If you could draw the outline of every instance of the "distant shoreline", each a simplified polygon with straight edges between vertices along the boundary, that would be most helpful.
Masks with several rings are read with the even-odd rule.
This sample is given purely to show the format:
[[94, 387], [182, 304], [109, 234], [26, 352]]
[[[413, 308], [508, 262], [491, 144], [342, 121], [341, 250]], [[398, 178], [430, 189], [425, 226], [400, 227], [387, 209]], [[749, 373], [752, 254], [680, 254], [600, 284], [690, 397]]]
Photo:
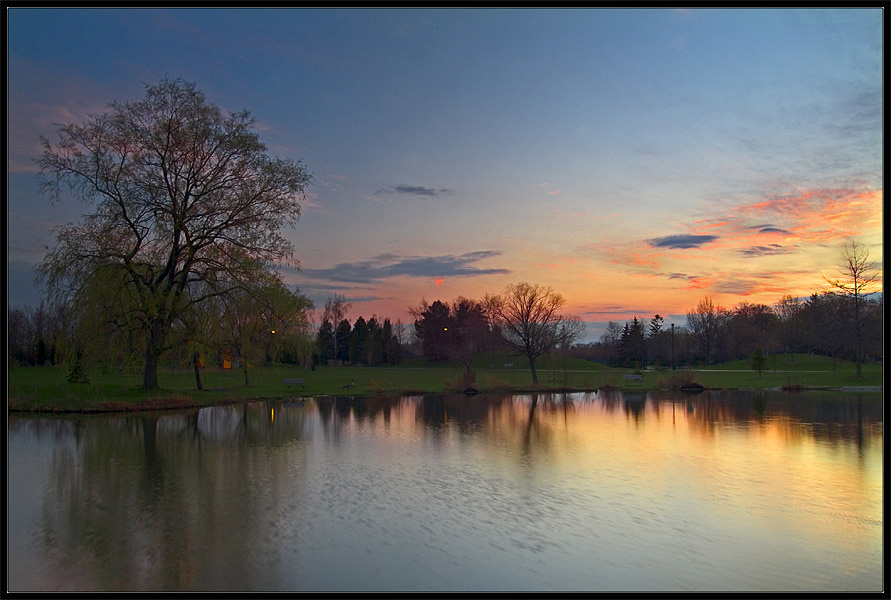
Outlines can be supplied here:
[[[70, 415], [140, 413], [151, 412], [201, 409], [201, 408], [267, 401], [276, 401], [313, 400], [321, 398], [347, 398], [354, 399], [374, 397], [381, 398], [395, 398], [405, 396], [462, 396], [464, 392], [456, 391], [435, 391], [406, 390], [385, 393], [349, 395], [321, 393], [303, 396], [252, 397], [225, 399], [208, 403], [174, 397], [148, 400], [142, 403], [105, 402], [73, 408], [64, 408], [49, 406], [8, 406], [8, 413], [20, 415]], [[600, 391], [627, 392], [670, 392], [685, 393], [679, 390], [622, 388], [611, 387], [598, 389], [564, 389], [548, 388], [480, 391], [476, 394], [467, 396], [468, 401], [473, 401], [474, 396], [579, 393], [596, 393]], [[882, 393], [884, 386], [843, 386], [841, 387], [814, 387], [791, 391], [776, 387], [754, 388], [706, 388], [704, 392], [738, 391], [743, 392], [770, 391], [794, 394], [813, 392], [864, 393]], [[689, 393], [690, 398], [695, 398], [699, 393]], [[10, 397], [9, 403], [16, 402]]]

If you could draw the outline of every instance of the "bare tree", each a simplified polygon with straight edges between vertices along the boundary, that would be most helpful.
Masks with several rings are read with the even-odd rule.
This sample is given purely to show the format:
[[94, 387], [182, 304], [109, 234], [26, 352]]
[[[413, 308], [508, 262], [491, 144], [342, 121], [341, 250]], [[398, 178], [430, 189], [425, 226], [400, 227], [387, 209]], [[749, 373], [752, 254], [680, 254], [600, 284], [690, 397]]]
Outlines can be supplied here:
[[572, 347], [576, 343], [582, 338], [587, 329], [586, 325], [579, 316], [574, 315], [570, 316], [566, 316], [560, 326], [560, 330], [558, 334], [558, 344], [557, 348], [560, 352], [564, 387], [568, 387], [569, 383], [568, 361]]
[[75, 297], [100, 269], [113, 270], [135, 300], [133, 320], [144, 335], [144, 388], [157, 389], [157, 368], [160, 356], [169, 346], [168, 333], [175, 318], [192, 302], [202, 302], [205, 297], [189, 298], [185, 291], [193, 281], [227, 285], [213, 290], [214, 295], [250, 286], [257, 265], [269, 273], [277, 262], [293, 260], [293, 245], [280, 231], [299, 219], [301, 198], [311, 177], [300, 162], [270, 158], [254, 129], [254, 121], [246, 111], [225, 114], [190, 83], [166, 79], [155, 85], [147, 85], [145, 99], [127, 104], [112, 103], [107, 113], [91, 116], [84, 125], [61, 125], [58, 144], [42, 139], [44, 151], [38, 159], [42, 191], [58, 202], [67, 188], [84, 202], [95, 204], [97, 209], [79, 222], [57, 228], [57, 246], [45, 256], [39, 270], [57, 296]]
[[876, 268], [876, 263], [870, 260], [869, 248], [857, 245], [856, 240], [845, 244], [842, 256], [841, 270], [845, 279], [826, 280], [832, 287], [836, 289], [838, 294], [849, 298], [853, 305], [855, 331], [854, 332], [856, 367], [856, 377], [862, 377], [862, 336], [861, 327], [862, 305], [866, 294], [870, 293], [880, 278], [880, 273]]
[[800, 316], [802, 308], [802, 304], [799, 299], [790, 295], [785, 295], [779, 300], [775, 306], [775, 310], [780, 322], [784, 345], [790, 354], [790, 362], [795, 363], [794, 354], [797, 342], [799, 338]]
[[562, 343], [564, 335], [574, 330], [573, 326], [566, 328], [567, 318], [559, 313], [565, 302], [563, 296], [548, 287], [526, 283], [508, 285], [502, 294], [497, 296], [487, 296], [485, 300], [490, 318], [499, 325], [505, 342], [512, 348], [527, 357], [531, 371], [533, 384], [538, 385], [538, 378], [535, 366], [536, 359], [550, 352]]
[[619, 353], [620, 343], [622, 332], [622, 327], [617, 321], [609, 321], [604, 332], [600, 337], [600, 341], [608, 351], [608, 362], [612, 365], [617, 361]]
[[[336, 293], [333, 297], [326, 300], [323, 312], [322, 322], [328, 321], [335, 328], [344, 320], [351, 307], [351, 303], [348, 302], [345, 296]], [[348, 340], [341, 340], [335, 331], [333, 338], [333, 353], [336, 360], [339, 355], [338, 349], [341, 345], [348, 342]]]
[[461, 362], [465, 366], [464, 379], [465, 388], [471, 388], [476, 378], [472, 368], [473, 357], [486, 350], [490, 330], [488, 319], [483, 303], [459, 296], [452, 304], [451, 309], [451, 319], [452, 325], [449, 330], [448, 345], [448, 356]]
[[710, 364], [715, 352], [718, 341], [729, 315], [729, 311], [714, 303], [710, 297], [705, 297], [697, 305], [693, 311], [687, 313], [687, 327], [689, 334], [696, 343], [705, 359], [706, 364]]

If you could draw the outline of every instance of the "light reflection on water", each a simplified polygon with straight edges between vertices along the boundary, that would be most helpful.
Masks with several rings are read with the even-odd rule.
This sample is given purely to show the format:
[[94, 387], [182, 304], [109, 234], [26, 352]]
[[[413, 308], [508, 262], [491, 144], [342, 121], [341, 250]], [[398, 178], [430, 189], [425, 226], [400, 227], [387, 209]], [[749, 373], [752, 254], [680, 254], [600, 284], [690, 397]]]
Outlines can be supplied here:
[[882, 405], [880, 396], [724, 392], [693, 396], [617, 393], [492, 397], [325, 398], [297, 403], [264, 402], [175, 413], [74, 418], [9, 418], [9, 590], [380, 590], [389, 591], [482, 590], [694, 591], [751, 590], [797, 591], [882, 590]]

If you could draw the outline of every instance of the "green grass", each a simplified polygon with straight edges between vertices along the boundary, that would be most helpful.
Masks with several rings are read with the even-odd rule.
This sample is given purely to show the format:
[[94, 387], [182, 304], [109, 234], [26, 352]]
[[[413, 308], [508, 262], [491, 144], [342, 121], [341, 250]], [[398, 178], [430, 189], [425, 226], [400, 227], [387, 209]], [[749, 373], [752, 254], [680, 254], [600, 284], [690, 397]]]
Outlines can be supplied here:
[[733, 389], [776, 387], [826, 388], [831, 387], [874, 387], [883, 385], [883, 366], [879, 364], [862, 364], [862, 378], [856, 378], [856, 363], [845, 361], [836, 361], [827, 357], [803, 354], [794, 354], [794, 362], [789, 354], [767, 356], [766, 369], [760, 373], [751, 370], [750, 362], [746, 360], [709, 366], [694, 372], [694, 378], [705, 386]]
[[[431, 363], [417, 357], [401, 365], [369, 368], [355, 366], [307, 368], [288, 365], [260, 366], [249, 369], [250, 386], [245, 387], [241, 370], [204, 369], [202, 373], [203, 391], [197, 391], [193, 372], [189, 369], [162, 370], [159, 374], [160, 391], [146, 392], [141, 389], [141, 373], [137, 371], [104, 373], [97, 369], [87, 372], [89, 383], [67, 383], [67, 369], [60, 367], [32, 367], [10, 368], [8, 372], [8, 407], [13, 410], [42, 411], [78, 411], [131, 410], [211, 405], [255, 399], [327, 395], [402, 395], [461, 392], [464, 388], [463, 366], [456, 361]], [[525, 392], [535, 390], [566, 390], [585, 391], [608, 387], [620, 389], [651, 390], [670, 387], [672, 378], [688, 378], [710, 388], [735, 389], [782, 387], [822, 388], [884, 385], [882, 365], [863, 365], [863, 378], [856, 379], [854, 364], [816, 356], [796, 355], [794, 364], [784, 355], [768, 358], [767, 369], [760, 374], [751, 370], [747, 360], [690, 370], [646, 370], [643, 382], [626, 381], [623, 375], [635, 372], [630, 369], [612, 369], [597, 363], [562, 357], [544, 357], [537, 362], [539, 387], [533, 387], [528, 364], [523, 357], [498, 354], [478, 356], [474, 362], [476, 377], [473, 387], [482, 392]], [[283, 378], [305, 378], [306, 386], [284, 385]]]

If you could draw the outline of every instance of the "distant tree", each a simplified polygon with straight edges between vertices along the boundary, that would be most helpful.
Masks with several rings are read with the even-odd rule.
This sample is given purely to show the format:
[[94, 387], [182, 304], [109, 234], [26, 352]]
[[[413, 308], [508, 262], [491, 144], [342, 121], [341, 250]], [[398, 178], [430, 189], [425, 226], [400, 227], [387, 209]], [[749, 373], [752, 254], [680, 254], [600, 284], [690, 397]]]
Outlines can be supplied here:
[[631, 347], [631, 343], [630, 322], [626, 321], [622, 328], [619, 340], [618, 362], [617, 363], [618, 366], [627, 367], [633, 359], [633, 351]]
[[343, 365], [350, 360], [350, 341], [352, 333], [352, 327], [348, 320], [342, 319], [335, 330], [335, 338], [336, 342], [335, 351], [335, 360]]
[[7, 308], [7, 341], [8, 363], [10, 366], [15, 365], [22, 365], [26, 364], [29, 344], [29, 332], [30, 324], [25, 310], [20, 308]]
[[655, 338], [662, 332], [662, 328], [664, 320], [663, 317], [657, 314], [650, 320], [649, 328], [647, 334], [647, 338]]
[[439, 361], [447, 359], [449, 355], [449, 345], [450, 335], [449, 328], [454, 326], [449, 306], [438, 299], [429, 305], [423, 298], [419, 306], [409, 307], [409, 312], [414, 319], [415, 332], [421, 344], [424, 355], [428, 361]]
[[365, 362], [366, 358], [367, 345], [369, 329], [367, 323], [364, 318], [359, 316], [354, 324], [349, 339], [349, 360], [354, 363], [361, 364]]
[[626, 322], [621, 334], [619, 345], [620, 365], [627, 368], [636, 367], [640, 368], [646, 365], [646, 356], [644, 330], [642, 322], [635, 317], [631, 322]]
[[711, 364], [719, 340], [722, 335], [728, 316], [728, 311], [715, 304], [710, 297], [704, 297], [693, 310], [687, 313], [687, 328], [690, 339], [697, 347], [706, 364]]
[[36, 362], [37, 366], [43, 366], [46, 361], [46, 345], [43, 337], [40, 337], [37, 344], [36, 357]]
[[825, 279], [839, 294], [850, 299], [853, 306], [854, 322], [854, 338], [856, 369], [856, 377], [862, 377], [862, 371], [861, 367], [863, 358], [862, 345], [862, 309], [865, 295], [871, 291], [878, 283], [880, 275], [875, 262], [870, 260], [869, 248], [858, 246], [855, 240], [845, 244], [841, 268], [844, 278], [833, 280]]
[[775, 311], [767, 305], [744, 302], [739, 302], [729, 317], [727, 324], [727, 343], [728, 351], [733, 358], [742, 359], [749, 357], [758, 345], [772, 353], [776, 351], [779, 334], [779, 323]]
[[302, 313], [310, 308], [311, 304], [308, 299], [297, 293], [292, 292], [273, 277], [263, 286], [254, 286], [249, 289], [240, 290], [236, 293], [231, 292], [221, 297], [224, 307], [223, 322], [227, 336], [226, 343], [238, 353], [243, 373], [245, 386], [250, 385], [248, 369], [251, 361], [258, 360], [270, 361], [276, 353], [275, 348], [279, 338], [301, 332], [306, 326], [307, 319]]
[[334, 336], [334, 329], [330, 321], [325, 319], [320, 326], [317, 334], [316, 343], [318, 355], [322, 364], [327, 364], [328, 360], [333, 359], [335, 355]]
[[72, 300], [95, 283], [97, 273], [127, 290], [126, 323], [137, 328], [144, 348], [144, 389], [158, 388], [157, 369], [161, 354], [170, 347], [169, 335], [172, 324], [188, 303], [205, 299], [188, 299], [185, 290], [195, 281], [225, 283], [228, 287], [216, 289], [215, 295], [249, 287], [258, 268], [274, 275], [273, 265], [293, 257], [293, 245], [281, 231], [297, 222], [304, 190], [311, 177], [300, 162], [270, 158], [254, 129], [254, 121], [246, 111], [227, 114], [211, 103], [189, 82], [165, 79], [155, 85], [147, 85], [145, 99], [127, 104], [112, 103], [107, 113], [91, 116], [84, 125], [71, 124], [60, 126], [57, 145], [42, 138], [43, 154], [37, 160], [41, 177], [41, 190], [56, 201], [63, 199], [63, 189], [68, 189], [85, 202], [98, 204], [96, 210], [75, 224], [57, 228], [57, 243], [38, 267], [52, 294], [61, 299]]
[[644, 368], [647, 362], [646, 355], [645, 335], [643, 323], [635, 316], [631, 321], [628, 334], [627, 347], [627, 366], [631, 367]]
[[600, 341], [607, 350], [608, 363], [614, 366], [618, 365], [620, 361], [620, 346], [623, 328], [617, 321], [609, 321], [604, 332], [600, 337]]
[[853, 311], [847, 298], [837, 295], [829, 291], [821, 293], [814, 293], [803, 303], [799, 316], [804, 347], [807, 351], [833, 357], [833, 359], [844, 358], [849, 352], [849, 337], [845, 333], [853, 330]]
[[[329, 321], [332, 325], [341, 323], [345, 318], [351, 307], [351, 305], [343, 295], [335, 293], [335, 295], [327, 300], [324, 307], [322, 321]], [[342, 344], [349, 343], [345, 338], [341, 338], [335, 335], [332, 339], [333, 348], [332, 351], [334, 357], [341, 355], [340, 348]]]
[[885, 343], [884, 309], [883, 297], [880, 293], [874, 297], [868, 298], [864, 304], [862, 312], [863, 325], [862, 329], [863, 335], [863, 351], [864, 359], [869, 356], [880, 357], [884, 354]]
[[582, 321], [580, 317], [574, 316], [565, 316], [563, 323], [561, 323], [558, 335], [559, 342], [556, 349], [561, 358], [561, 367], [564, 387], [568, 387], [570, 375], [569, 366], [569, 359], [574, 353], [575, 346], [587, 330], [586, 324]]
[[368, 327], [368, 331], [366, 347], [366, 357], [365, 361], [367, 365], [372, 366], [379, 364], [383, 362], [384, 348], [382, 327], [376, 316], [372, 316], [367, 323]]
[[462, 297], [458, 297], [452, 304], [450, 312], [451, 326], [447, 340], [447, 351], [450, 357], [461, 362], [465, 368], [465, 387], [470, 387], [475, 378], [472, 367], [473, 357], [487, 349], [490, 331], [489, 322], [484, 306], [481, 302]]
[[565, 302], [563, 296], [548, 287], [526, 283], [508, 285], [500, 296], [486, 296], [487, 312], [500, 327], [505, 342], [512, 348], [527, 357], [532, 376], [532, 383], [537, 386], [538, 378], [535, 363], [536, 359], [548, 353], [561, 344], [566, 318], [559, 312]]
[[751, 358], [751, 369], [758, 371], [760, 377], [763, 370], [764, 370], [766, 363], [766, 358], [760, 346], [753, 351]]
[[270, 328], [274, 333], [270, 338], [270, 344], [268, 348], [268, 360], [293, 364], [309, 364], [314, 342], [311, 330], [311, 322], [310, 315], [314, 307], [312, 301], [297, 290], [293, 291], [285, 287], [278, 289], [279, 296], [275, 304], [267, 309]]
[[790, 353], [790, 362], [794, 362], [794, 355], [800, 335], [800, 321], [802, 306], [801, 301], [797, 298], [790, 295], [784, 295], [777, 303], [774, 309], [779, 321], [782, 341], [785, 351]]
[[19, 308], [8, 307], [7, 318], [7, 352], [10, 365], [41, 365], [41, 357], [45, 363], [57, 364], [60, 358], [59, 346], [65, 338], [66, 314], [65, 306], [42, 302], [35, 308], [26, 306]]
[[388, 364], [394, 365], [400, 363], [402, 351], [397, 328], [401, 327], [400, 323], [395, 331], [388, 317], [383, 323], [381, 332], [383, 343], [383, 361]]

